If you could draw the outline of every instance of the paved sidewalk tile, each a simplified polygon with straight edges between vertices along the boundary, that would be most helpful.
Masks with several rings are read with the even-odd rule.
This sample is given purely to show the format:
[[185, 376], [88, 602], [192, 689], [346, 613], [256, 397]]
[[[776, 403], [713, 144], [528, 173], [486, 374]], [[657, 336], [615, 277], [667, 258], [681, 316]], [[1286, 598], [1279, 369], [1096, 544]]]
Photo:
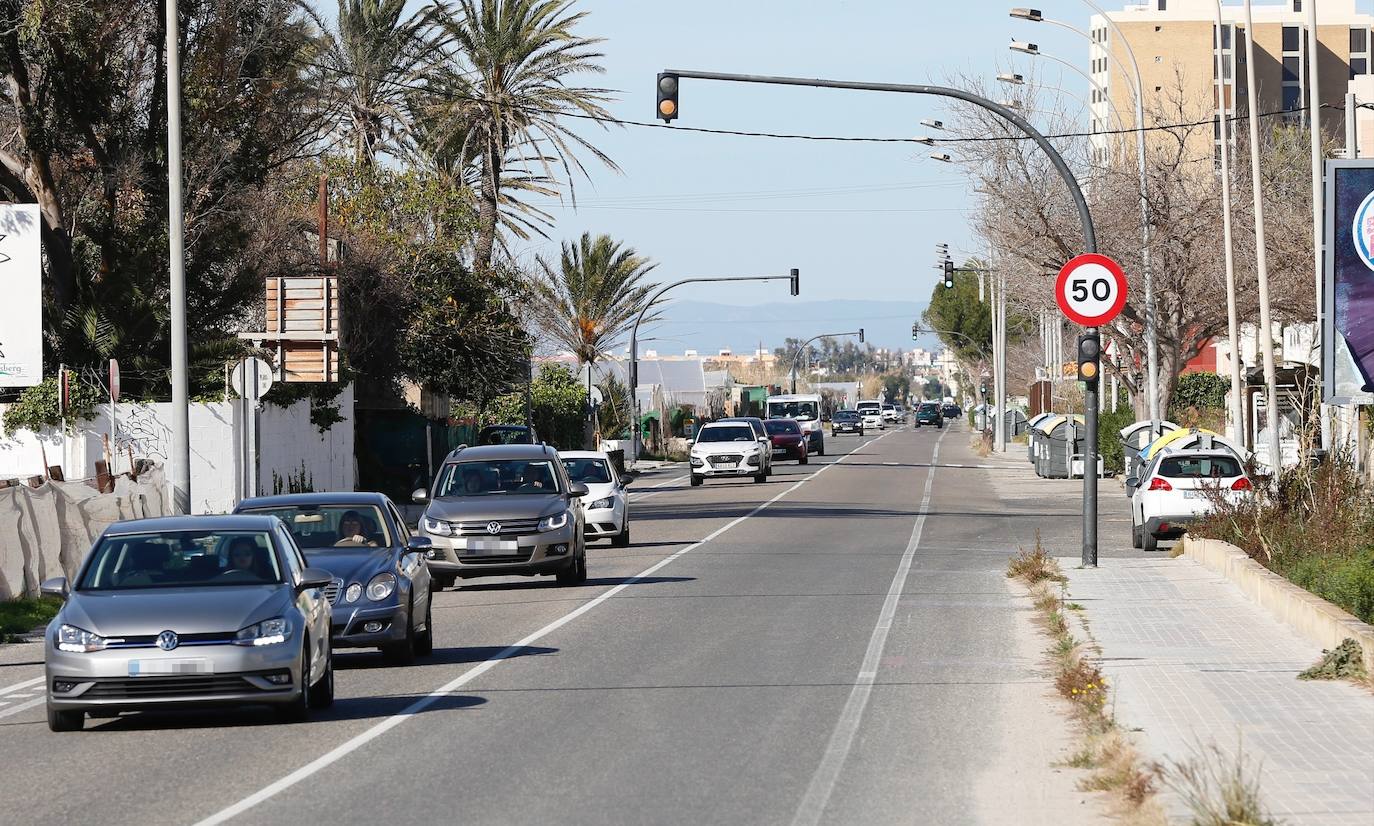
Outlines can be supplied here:
[[[1113, 685], [1116, 718], [1127, 728], [1141, 728], [1149, 758], [1163, 761], [1186, 758], [1201, 745], [1214, 745], [1232, 753], [1239, 744], [1251, 762], [1260, 766], [1262, 797], [1270, 812], [1291, 824], [1374, 825], [1374, 694], [1344, 682], [1299, 681], [1295, 675], [1318, 660], [1321, 652], [1248, 600], [1233, 583], [1187, 559], [1110, 559], [1097, 569], [1079, 569], [1077, 558], [1060, 560], [1070, 579], [1069, 597], [1084, 606], [1087, 623], [1103, 654], [1102, 668]], [[1179, 802], [1166, 793], [1165, 804], [1177, 810]]]

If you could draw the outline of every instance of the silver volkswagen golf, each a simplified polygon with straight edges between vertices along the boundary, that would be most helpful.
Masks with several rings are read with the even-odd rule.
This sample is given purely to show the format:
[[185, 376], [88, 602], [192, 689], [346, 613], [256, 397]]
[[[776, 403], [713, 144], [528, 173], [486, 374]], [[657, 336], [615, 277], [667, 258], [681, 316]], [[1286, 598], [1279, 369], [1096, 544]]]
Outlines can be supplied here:
[[333, 580], [330, 572], [309, 568], [289, 532], [275, 516], [237, 515], [159, 518], [111, 524], [98, 538], [72, 584], [62, 577], [42, 582], [42, 592], [64, 598], [65, 604], [46, 630], [45, 655], [48, 723], [53, 731], [80, 730], [87, 712], [108, 713], [177, 705], [272, 704], [285, 719], [304, 719], [311, 708], [329, 706], [333, 700], [333, 671], [330, 641], [330, 606], [320, 590]]

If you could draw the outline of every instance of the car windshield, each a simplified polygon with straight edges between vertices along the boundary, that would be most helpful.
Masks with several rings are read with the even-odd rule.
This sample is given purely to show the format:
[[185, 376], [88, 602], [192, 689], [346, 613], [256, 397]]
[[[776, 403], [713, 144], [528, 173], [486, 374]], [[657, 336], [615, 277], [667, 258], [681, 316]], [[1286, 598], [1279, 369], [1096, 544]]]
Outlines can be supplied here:
[[604, 484], [612, 481], [608, 463], [605, 459], [597, 458], [566, 458], [562, 460], [570, 481], [586, 484]]
[[786, 418], [809, 421], [817, 418], [818, 412], [818, 404], [813, 401], [774, 401], [768, 403], [768, 409], [767, 413], [769, 418]]
[[193, 530], [103, 536], [92, 552], [76, 590], [108, 591], [157, 588], [253, 585], [282, 582], [281, 571], [268, 533], [264, 531], [227, 531]]
[[880, 411], [880, 405], [877, 403], [860, 403], [857, 408], [859, 413], [871, 413]]
[[765, 429], [770, 435], [785, 434], [800, 434], [800, 428], [795, 420], [787, 419], [777, 419], [765, 421]]
[[479, 437], [479, 445], [528, 444], [532, 441], [529, 431], [522, 427], [491, 427], [483, 430]]
[[702, 430], [697, 440], [699, 442], [751, 442], [756, 439], [752, 429], [747, 425], [733, 425], [727, 426], [706, 427]]
[[559, 493], [557, 476], [551, 463], [545, 460], [471, 460], [448, 463], [441, 469], [435, 491], [435, 497], [455, 497], [497, 495], [522, 495]]
[[334, 548], [383, 547], [392, 545], [387, 524], [379, 508], [374, 505], [306, 505], [286, 506], [250, 509], [245, 512], [275, 515], [284, 522], [303, 551], [311, 551]]
[[859, 418], [859, 414], [855, 411], [843, 410], [835, 413], [832, 420], [841, 421], [841, 420], [848, 421]]
[[1161, 461], [1158, 472], [1159, 476], [1176, 479], [1199, 478], [1228, 478], [1243, 475], [1237, 458], [1226, 456], [1180, 456], [1166, 458]]

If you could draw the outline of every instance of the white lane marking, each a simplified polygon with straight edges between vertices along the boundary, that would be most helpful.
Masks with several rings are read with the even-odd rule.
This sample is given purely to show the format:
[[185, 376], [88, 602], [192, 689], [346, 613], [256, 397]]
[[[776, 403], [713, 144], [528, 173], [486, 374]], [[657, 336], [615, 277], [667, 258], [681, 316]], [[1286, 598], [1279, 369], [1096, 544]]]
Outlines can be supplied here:
[[[814, 826], [820, 822], [850, 750], [875, 681], [885, 644], [921, 538], [933, 487], [934, 467], [928, 472], [920, 507], [908, 544], [892, 581], [867, 647], [864, 658], [853, 687], [825, 749], [824, 755], [811, 780], [792, 821], [793, 826]], [[936, 443], [930, 465], [936, 465], [941, 442], [948, 431], [943, 431]]]
[[0, 711], [0, 718], [11, 716], [42, 704], [46, 701], [46, 697], [39, 697]]
[[0, 688], [0, 697], [14, 691], [18, 691], [44, 682], [44, 677], [40, 676], [32, 679]]
[[[195, 826], [210, 826], [227, 821], [299, 783], [340, 760], [491, 669], [502, 660], [515, 656], [523, 649], [600, 605], [635, 583], [648, 577], [682, 556], [708, 543], [757, 514], [849, 457], [850, 453], [831, 464], [827, 464], [751, 510], [712, 532], [702, 539], [674, 553], [632, 577], [500, 651], [442, 686], [417, 700], [401, 711], [381, 721], [312, 761], [234, 804], [199, 821]], [[864, 447], [884, 437], [880, 436], [859, 446]]]

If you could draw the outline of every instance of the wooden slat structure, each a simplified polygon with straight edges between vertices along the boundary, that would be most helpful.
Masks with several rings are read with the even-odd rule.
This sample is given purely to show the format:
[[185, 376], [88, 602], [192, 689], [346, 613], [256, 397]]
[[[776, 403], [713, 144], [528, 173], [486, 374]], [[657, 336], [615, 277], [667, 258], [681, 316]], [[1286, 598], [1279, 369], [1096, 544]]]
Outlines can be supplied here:
[[266, 331], [261, 333], [239, 333], [241, 338], [267, 343], [276, 350], [276, 380], [290, 382], [330, 382], [338, 380], [339, 363], [338, 332], [341, 319], [337, 276], [321, 275], [308, 277], [280, 277], [267, 279], [265, 287]]

